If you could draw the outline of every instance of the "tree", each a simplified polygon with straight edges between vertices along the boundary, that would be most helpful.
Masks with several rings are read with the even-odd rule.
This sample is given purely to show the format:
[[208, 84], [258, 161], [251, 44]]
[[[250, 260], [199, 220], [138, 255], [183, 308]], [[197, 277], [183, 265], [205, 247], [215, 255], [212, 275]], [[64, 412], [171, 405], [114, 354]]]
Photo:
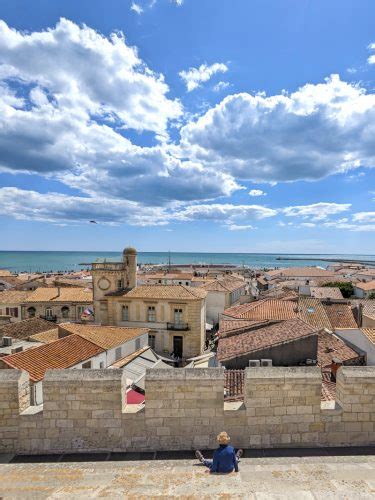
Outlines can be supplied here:
[[325, 284], [324, 283], [323, 287], [335, 287], [339, 288], [344, 298], [348, 298], [352, 296], [354, 292], [353, 285], [349, 282], [329, 282]]
[[371, 292], [368, 297], [370, 299], [375, 299], [375, 292]]

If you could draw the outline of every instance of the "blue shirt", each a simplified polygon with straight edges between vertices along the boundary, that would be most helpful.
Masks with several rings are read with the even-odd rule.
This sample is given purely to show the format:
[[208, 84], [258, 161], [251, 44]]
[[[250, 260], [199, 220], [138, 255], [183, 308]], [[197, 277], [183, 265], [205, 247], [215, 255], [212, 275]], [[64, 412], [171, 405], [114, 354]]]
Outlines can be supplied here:
[[228, 473], [233, 471], [233, 469], [238, 473], [238, 464], [234, 449], [232, 446], [226, 445], [222, 445], [214, 452], [213, 459], [213, 463], [211, 468], [211, 472], [215, 472]]

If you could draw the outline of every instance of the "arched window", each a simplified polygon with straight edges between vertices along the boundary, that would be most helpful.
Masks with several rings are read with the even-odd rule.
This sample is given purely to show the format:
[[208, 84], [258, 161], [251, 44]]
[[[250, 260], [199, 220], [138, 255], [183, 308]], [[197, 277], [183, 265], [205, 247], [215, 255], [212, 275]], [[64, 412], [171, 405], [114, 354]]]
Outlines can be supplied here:
[[69, 313], [70, 311], [68, 306], [63, 306], [61, 309], [62, 318], [69, 318]]
[[28, 318], [32, 318], [35, 317], [36, 313], [36, 309], [33, 307], [29, 307], [27, 310]]

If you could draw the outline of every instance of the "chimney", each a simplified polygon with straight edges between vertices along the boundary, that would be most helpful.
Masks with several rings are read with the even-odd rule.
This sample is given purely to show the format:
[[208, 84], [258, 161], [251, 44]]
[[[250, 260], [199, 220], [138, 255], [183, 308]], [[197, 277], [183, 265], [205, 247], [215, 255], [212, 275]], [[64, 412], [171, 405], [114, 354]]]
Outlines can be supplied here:
[[61, 288], [59, 285], [57, 288], [57, 297], [60, 297], [61, 289]]

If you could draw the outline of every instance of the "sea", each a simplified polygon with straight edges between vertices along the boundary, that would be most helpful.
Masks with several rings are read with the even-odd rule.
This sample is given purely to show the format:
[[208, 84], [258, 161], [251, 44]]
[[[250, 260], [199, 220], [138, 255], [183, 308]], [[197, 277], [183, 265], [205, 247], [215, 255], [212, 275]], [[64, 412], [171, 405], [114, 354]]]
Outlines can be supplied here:
[[[333, 263], [338, 260], [348, 260], [372, 262], [375, 267], [375, 255], [317, 254], [247, 253], [196, 253], [174, 252], [138, 252], [138, 263], [145, 264], [193, 264], [222, 264], [240, 266], [255, 269], [267, 269], [279, 267], [312, 266], [319, 266], [326, 268], [331, 258]], [[55, 251], [0, 251], [0, 269], [5, 269], [15, 272], [59, 272], [76, 271], [90, 268], [90, 263], [103, 260], [112, 261], [118, 261], [122, 258], [122, 254], [118, 252], [107, 252]]]

